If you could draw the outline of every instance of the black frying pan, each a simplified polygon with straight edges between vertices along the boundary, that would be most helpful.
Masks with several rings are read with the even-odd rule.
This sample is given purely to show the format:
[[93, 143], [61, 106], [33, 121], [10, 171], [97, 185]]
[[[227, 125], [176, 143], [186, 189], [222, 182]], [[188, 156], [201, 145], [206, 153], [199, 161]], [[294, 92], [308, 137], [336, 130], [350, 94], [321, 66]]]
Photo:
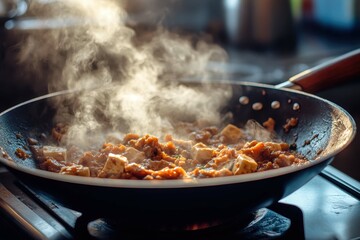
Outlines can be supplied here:
[[[222, 83], [218, 85], [226, 84], [232, 88], [233, 96], [226, 107], [225, 112], [231, 111], [234, 116], [234, 124], [241, 125], [251, 118], [261, 123], [271, 116], [277, 122], [275, 130], [282, 140], [296, 146], [298, 151], [310, 159], [311, 163], [303, 166], [283, 168], [269, 171], [236, 176], [209, 179], [145, 181], [137, 180], [120, 180], [78, 177], [58, 174], [37, 169], [34, 160], [30, 158], [23, 160], [14, 155], [16, 148], [25, 146], [27, 137], [33, 137], [42, 132], [48, 132], [52, 126], [52, 119], [55, 111], [49, 103], [59, 99], [76, 97], [77, 92], [69, 91], [56, 93], [34, 99], [14, 107], [0, 114], [0, 146], [13, 160], [9, 160], [0, 152], [0, 162], [4, 165], [24, 183], [40, 193], [44, 193], [66, 206], [87, 214], [94, 218], [104, 217], [120, 219], [129, 224], [146, 224], [150, 225], [191, 222], [243, 215], [263, 207], [267, 207], [295, 191], [315, 176], [331, 162], [334, 156], [345, 148], [352, 140], [356, 131], [354, 120], [347, 112], [335, 104], [310, 94], [299, 91], [252, 83]], [[312, 86], [318, 87], [318, 80], [325, 78], [330, 79], [335, 75], [343, 77], [343, 73], [352, 75], [360, 69], [359, 50], [349, 54], [294, 78], [285, 85], [308, 88]], [[299, 118], [298, 126], [286, 133], [281, 126], [291, 117]], [[246, 96], [250, 100], [248, 104], [239, 103], [240, 96]], [[263, 103], [261, 110], [253, 110], [253, 103]], [[270, 105], [273, 101], [280, 103], [280, 109]], [[313, 84], [308, 85], [305, 79], [311, 79], [314, 75]], [[330, 74], [326, 78], [323, 74]]]

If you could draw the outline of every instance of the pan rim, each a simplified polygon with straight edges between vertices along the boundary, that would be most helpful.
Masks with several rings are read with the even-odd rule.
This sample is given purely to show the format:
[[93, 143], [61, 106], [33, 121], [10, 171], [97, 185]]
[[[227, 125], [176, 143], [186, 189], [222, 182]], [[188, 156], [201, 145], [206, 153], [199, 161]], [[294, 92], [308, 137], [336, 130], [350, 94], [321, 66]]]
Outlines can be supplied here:
[[[225, 83], [237, 85], [263, 88], [268, 89], [275, 89], [279, 91], [290, 92], [310, 97], [325, 102], [335, 108], [340, 110], [349, 121], [351, 128], [345, 143], [330, 152], [325, 156], [312, 160], [307, 164], [299, 166], [290, 166], [272, 170], [268, 170], [263, 172], [259, 172], [234, 176], [218, 177], [214, 178], [192, 179], [157, 180], [139, 180], [117, 179], [108, 179], [84, 177], [79, 176], [63, 175], [38, 169], [22, 166], [13, 161], [0, 157], [0, 163], [1, 163], [10, 168], [41, 178], [63, 182], [99, 187], [123, 188], [152, 189], [158, 188], [162, 189], [171, 188], [183, 188], [206, 187], [233, 184], [239, 184], [252, 181], [257, 181], [280, 176], [300, 171], [318, 164], [331, 158], [343, 150], [351, 143], [355, 136], [356, 132], [356, 125], [354, 120], [350, 114], [345, 109], [330, 101], [309, 93], [291, 89], [281, 89], [271, 85], [259, 83], [245, 82], [222, 81], [221, 84]], [[68, 94], [80, 91], [85, 89], [75, 89], [56, 92], [37, 97], [16, 105], [0, 113], [0, 117], [13, 110], [24, 105], [44, 99], [61, 95]], [[213, 84], [220, 84], [217, 82]]]
[[207, 187], [245, 183], [247, 182], [258, 181], [281, 176], [300, 171], [319, 164], [331, 158], [332, 156], [327, 157], [329, 158], [318, 159], [311, 161], [307, 164], [298, 166], [289, 166], [265, 171], [239, 175], [210, 178], [205, 178], [197, 179], [193, 178], [185, 179], [161, 180], [140, 180], [118, 179], [111, 179], [91, 177], [85, 177], [69, 175], [64, 175], [39, 169], [24, 167], [12, 161], [6, 160], [0, 157], [0, 162], [6, 166], [25, 173], [48, 180], [54, 180], [60, 182], [90, 186], [98, 187], [121, 188], [152, 189], [184, 188]]

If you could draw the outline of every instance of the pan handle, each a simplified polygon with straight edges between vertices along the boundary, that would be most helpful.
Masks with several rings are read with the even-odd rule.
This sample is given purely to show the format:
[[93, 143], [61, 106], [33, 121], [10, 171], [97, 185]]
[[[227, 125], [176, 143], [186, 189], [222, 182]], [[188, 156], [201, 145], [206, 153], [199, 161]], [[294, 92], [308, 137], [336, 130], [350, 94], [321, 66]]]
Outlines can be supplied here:
[[276, 85], [277, 88], [290, 88], [304, 91], [312, 93], [331, 86], [335, 85], [343, 80], [348, 79], [355, 76], [360, 76], [360, 49], [358, 49], [353, 51], [335, 58], [331, 60], [325, 62], [317, 66], [304, 71], [292, 77], [287, 81], [280, 84]]

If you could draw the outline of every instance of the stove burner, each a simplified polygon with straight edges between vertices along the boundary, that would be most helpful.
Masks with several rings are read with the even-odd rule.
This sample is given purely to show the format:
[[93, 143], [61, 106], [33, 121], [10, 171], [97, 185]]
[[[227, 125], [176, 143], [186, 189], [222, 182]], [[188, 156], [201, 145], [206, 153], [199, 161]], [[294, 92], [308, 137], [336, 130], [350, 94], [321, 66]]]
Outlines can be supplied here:
[[[260, 209], [253, 213], [246, 216], [226, 218], [208, 221], [192, 222], [188, 222], [188, 224], [175, 224], [171, 223], [162, 226], [151, 224], [144, 226], [133, 224], [128, 224], [124, 221], [111, 219], [94, 219], [94, 217], [85, 213], [81, 213], [71, 210], [60, 205], [41, 193], [37, 193], [30, 189], [24, 184], [20, 183], [9, 174], [5, 173], [0, 176], [2, 183], [0, 192], [6, 192], [7, 196], [1, 195], [0, 200], [7, 202], [11, 206], [11, 201], [15, 200], [17, 207], [21, 205], [22, 209], [15, 211], [27, 213], [31, 212], [32, 216], [37, 216], [37, 225], [49, 224], [48, 233], [42, 233], [41, 229], [37, 232], [27, 233], [35, 238], [40, 235], [50, 236], [49, 239], [144, 239], [154, 238], [159, 239], [258, 239], [280, 239], [284, 238], [299, 239], [304, 239], [304, 226], [302, 221], [303, 217], [300, 209], [291, 205], [279, 203], [268, 208]], [[26, 219], [29, 217], [25, 215], [21, 219]], [[16, 217], [9, 214], [10, 219]], [[29, 225], [34, 224], [30, 220]]]
[[[72, 230], [76, 239], [117, 239], [121, 238], [126, 239], [148, 239], [149, 236], [156, 236], [157, 239], [188, 239], [195, 239], [206, 236], [207, 239], [233, 239], [234, 237], [242, 239], [277, 239], [287, 233], [291, 225], [290, 219], [285, 217], [274, 211], [266, 208], [262, 208], [245, 216], [237, 216], [220, 219], [214, 219], [209, 221], [193, 222], [190, 220], [186, 223], [182, 222], [165, 224], [161, 222], [161, 225], [151, 223], [151, 218], [148, 225], [128, 224], [126, 220], [116, 219], [108, 219], [100, 218], [94, 220], [93, 216], [85, 214], [79, 215], [75, 221], [75, 224]], [[43, 195], [35, 193], [24, 184], [21, 184], [29, 193], [34, 198], [39, 201], [50, 210], [56, 209], [59, 218], [65, 215], [66, 209]]]
[[[291, 220], [269, 209], [263, 208], [244, 218], [235, 219], [220, 223], [220, 221], [214, 226], [206, 223], [189, 225], [184, 228], [181, 226], [168, 226], [156, 229], [136, 227], [124, 227], [106, 219], [98, 219], [89, 223], [85, 221], [88, 232], [91, 236], [100, 239], [106, 236], [106, 239], [119, 239], [120, 237], [124, 239], [147, 239], [151, 236], [153, 236], [157, 239], [197, 239], [205, 237], [208, 239], [232, 239], [236, 236], [236, 239], [277, 239], [285, 234], [289, 229], [291, 224]], [[87, 237], [83, 235], [78, 237], [84, 238]], [[83, 230], [81, 234], [85, 234]]]

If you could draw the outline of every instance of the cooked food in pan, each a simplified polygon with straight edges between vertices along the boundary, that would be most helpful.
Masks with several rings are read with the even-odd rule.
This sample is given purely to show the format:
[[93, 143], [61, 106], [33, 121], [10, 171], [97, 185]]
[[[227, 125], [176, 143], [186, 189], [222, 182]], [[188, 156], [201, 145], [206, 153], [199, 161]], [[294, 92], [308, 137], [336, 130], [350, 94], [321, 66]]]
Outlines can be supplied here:
[[[142, 179], [146, 180], [161, 179], [206, 178], [237, 175], [269, 170], [288, 166], [306, 164], [308, 160], [290, 148], [289, 144], [279, 141], [264, 141], [254, 140], [247, 130], [230, 124], [221, 129], [217, 127], [205, 127], [192, 123], [181, 123], [178, 128], [189, 137], [180, 139], [168, 134], [161, 139], [155, 136], [146, 134], [141, 136], [134, 133], [119, 135], [112, 134], [108, 136], [100, 149], [90, 149], [84, 150], [74, 146], [48, 145], [39, 146], [38, 141], [29, 141], [35, 158], [38, 162], [41, 169], [61, 174], [91, 177], [123, 179]], [[59, 123], [52, 131], [52, 137], [59, 143], [67, 131], [67, 126]], [[270, 120], [263, 124], [268, 127]]]

